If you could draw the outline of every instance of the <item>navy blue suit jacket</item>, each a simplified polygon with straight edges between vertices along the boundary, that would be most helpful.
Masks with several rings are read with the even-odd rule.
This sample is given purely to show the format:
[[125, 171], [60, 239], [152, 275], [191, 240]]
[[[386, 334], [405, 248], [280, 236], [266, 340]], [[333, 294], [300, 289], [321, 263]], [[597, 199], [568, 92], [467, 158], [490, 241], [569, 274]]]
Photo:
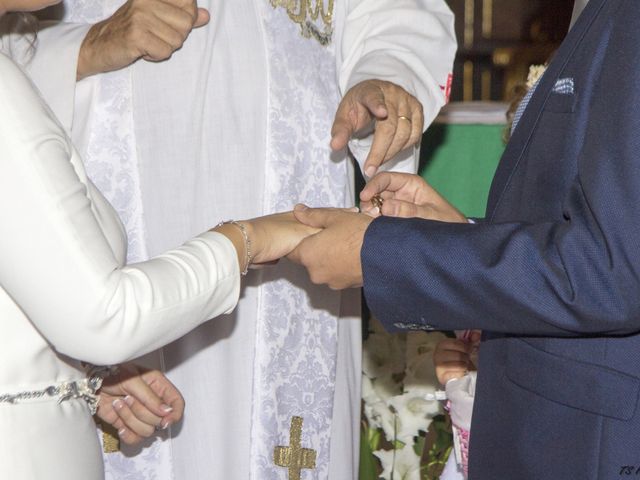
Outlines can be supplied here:
[[[505, 151], [493, 181], [485, 220], [478, 225], [450, 224], [414, 219], [378, 218], [368, 228], [361, 255], [366, 299], [373, 312], [390, 330], [406, 328], [445, 329], [482, 328], [486, 332], [480, 350], [480, 363], [470, 447], [470, 480], [579, 480], [625, 478], [619, 473], [640, 470], [640, 415], [637, 404], [640, 387], [640, 0], [591, 0], [550, 64]], [[556, 91], [554, 87], [562, 80], [573, 84], [573, 93]]]

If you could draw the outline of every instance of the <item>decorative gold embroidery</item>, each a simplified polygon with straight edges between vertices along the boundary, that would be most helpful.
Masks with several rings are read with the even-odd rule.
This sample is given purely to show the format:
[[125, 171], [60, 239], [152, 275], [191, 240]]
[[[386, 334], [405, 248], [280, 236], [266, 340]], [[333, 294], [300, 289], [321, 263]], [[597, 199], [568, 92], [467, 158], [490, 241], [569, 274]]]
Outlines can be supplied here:
[[314, 450], [301, 447], [301, 438], [303, 419], [300, 417], [293, 417], [291, 421], [290, 434], [290, 447], [277, 446], [274, 450], [274, 463], [279, 466], [288, 468], [289, 480], [300, 480], [301, 469], [315, 469], [316, 465], [316, 451]]
[[[325, 0], [269, 0], [273, 8], [281, 7], [286, 9], [287, 13], [291, 20], [300, 25], [302, 36], [306, 38], [315, 38], [321, 45], [325, 46], [330, 43], [333, 31], [333, 22], [334, 0], [328, 0], [327, 10], [325, 11], [324, 4]], [[318, 25], [318, 19], [321, 20], [322, 25]]]
[[116, 428], [111, 425], [101, 421], [97, 420], [101, 430], [102, 430], [103, 450], [104, 453], [117, 453], [120, 449], [120, 443], [118, 435]]

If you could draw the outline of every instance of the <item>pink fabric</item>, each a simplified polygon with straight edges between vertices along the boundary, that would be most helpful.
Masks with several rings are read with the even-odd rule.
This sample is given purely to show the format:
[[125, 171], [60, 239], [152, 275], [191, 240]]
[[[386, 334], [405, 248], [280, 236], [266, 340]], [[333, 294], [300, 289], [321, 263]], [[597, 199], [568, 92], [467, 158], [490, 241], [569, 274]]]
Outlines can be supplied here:
[[458, 379], [451, 380], [446, 384], [445, 388], [448, 400], [446, 407], [450, 414], [453, 428], [454, 441], [456, 460], [466, 479], [468, 474], [468, 459], [470, 431], [477, 373], [473, 371]]

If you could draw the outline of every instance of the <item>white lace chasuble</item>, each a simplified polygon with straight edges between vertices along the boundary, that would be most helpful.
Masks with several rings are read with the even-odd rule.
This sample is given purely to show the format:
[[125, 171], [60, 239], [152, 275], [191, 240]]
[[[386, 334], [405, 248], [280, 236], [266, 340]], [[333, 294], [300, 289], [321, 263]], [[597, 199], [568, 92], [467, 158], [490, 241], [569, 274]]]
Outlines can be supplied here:
[[[259, 42], [235, 46], [234, 55], [243, 53], [237, 49], [258, 50], [265, 81], [256, 82], [260, 89], [240, 106], [240, 111], [256, 110], [252, 131], [240, 133], [239, 145], [254, 139], [246, 155], [229, 156], [229, 150], [217, 150], [223, 134], [215, 135], [222, 120], [212, 113], [217, 109], [233, 114], [234, 104], [221, 97], [232, 95], [237, 103], [243, 88], [254, 88], [247, 79], [233, 92], [237, 82], [232, 73], [224, 79], [225, 72], [206, 76], [211, 65], [226, 58], [216, 34], [246, 35], [252, 27], [233, 25], [230, 12], [221, 2], [211, 6], [213, 16], [224, 19], [191, 34], [200, 36], [198, 44], [188, 42], [169, 62], [158, 64], [139, 62], [134, 68], [95, 77], [80, 84], [76, 101], [91, 105], [88, 124], [73, 129], [82, 137], [81, 146], [89, 175], [118, 211], [130, 237], [129, 261], [139, 261], [171, 247], [226, 218], [241, 218], [290, 209], [299, 201], [312, 206], [352, 206], [351, 168], [345, 155], [332, 155], [329, 146], [331, 124], [339, 98], [333, 43], [329, 42], [332, 25], [316, 19], [317, 28], [293, 21], [285, 8], [263, 0], [232, 6], [241, 12], [255, 10]], [[274, 448], [289, 443], [289, 427], [293, 416], [303, 417], [302, 446], [317, 452], [316, 469], [303, 471], [302, 479], [328, 479], [337, 351], [337, 320], [341, 310], [341, 293], [311, 285], [304, 270], [285, 261], [278, 266], [249, 274], [254, 277], [237, 315], [247, 316], [252, 324], [256, 357], [248, 344], [244, 349], [251, 366], [251, 399], [236, 399], [239, 405], [247, 403], [246, 411], [214, 411], [211, 415], [238, 415], [238, 425], [249, 425], [235, 445], [230, 431], [226, 448], [211, 446], [210, 461], [215, 463], [219, 456], [244, 457], [249, 479], [288, 479], [287, 469], [274, 464]], [[186, 396], [188, 417], [175, 438], [156, 441], [136, 455], [117, 453], [105, 454], [106, 479], [164, 480], [219, 477], [222, 473], [207, 475], [205, 465], [189, 466], [188, 449], [209, 447], [194, 428], [207, 428], [206, 403], [227, 410], [234, 401], [216, 403], [214, 386], [198, 384], [212, 362], [220, 360], [197, 347], [189, 336], [167, 350], [170, 377]], [[117, 8], [119, 1], [70, 0], [66, 21], [90, 23], [107, 16]], [[201, 329], [212, 344], [205, 347], [214, 351], [223, 340], [220, 335]], [[182, 105], [204, 97], [204, 108], [191, 111]], [[183, 81], [192, 81], [178, 102], [173, 95]], [[358, 304], [353, 309], [355, 331], [358, 325]], [[166, 91], [171, 91], [170, 99], [155, 100]], [[209, 392], [197, 398], [194, 388]], [[218, 382], [219, 378], [207, 378], [201, 382]], [[211, 419], [210, 429], [221, 428]], [[234, 375], [247, 375], [240, 367]], [[199, 145], [192, 131], [199, 131]]]
[[[305, 272], [296, 266], [285, 265], [278, 271], [266, 271], [263, 278], [268, 281], [262, 289], [257, 323], [251, 454], [251, 479], [287, 479], [286, 470], [273, 464], [274, 446], [289, 445], [289, 425], [293, 416], [303, 417], [302, 446], [317, 451], [316, 470], [304, 470], [303, 479], [328, 479], [330, 437], [334, 394], [337, 345], [337, 316], [340, 312], [341, 294], [325, 288], [310, 287]], [[273, 8], [265, 2], [263, 12], [269, 76], [266, 159], [264, 211], [276, 211], [290, 209], [295, 199], [312, 206], [344, 206], [354, 204], [348, 197], [348, 164], [343, 154], [331, 157], [329, 147], [331, 125], [339, 99], [336, 78], [335, 56], [331, 43], [324, 46], [313, 37], [303, 40], [301, 26], [292, 21], [284, 8]]]

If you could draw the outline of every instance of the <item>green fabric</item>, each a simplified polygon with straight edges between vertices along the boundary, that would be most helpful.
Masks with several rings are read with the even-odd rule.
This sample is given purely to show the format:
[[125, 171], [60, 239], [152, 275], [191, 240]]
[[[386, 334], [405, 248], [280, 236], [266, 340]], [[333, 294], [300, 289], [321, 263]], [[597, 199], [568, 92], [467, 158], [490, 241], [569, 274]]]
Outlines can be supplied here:
[[457, 124], [433, 124], [424, 135], [421, 146], [420, 174], [441, 194], [468, 217], [484, 217], [488, 193], [496, 167], [504, 149], [502, 138], [505, 125]]

